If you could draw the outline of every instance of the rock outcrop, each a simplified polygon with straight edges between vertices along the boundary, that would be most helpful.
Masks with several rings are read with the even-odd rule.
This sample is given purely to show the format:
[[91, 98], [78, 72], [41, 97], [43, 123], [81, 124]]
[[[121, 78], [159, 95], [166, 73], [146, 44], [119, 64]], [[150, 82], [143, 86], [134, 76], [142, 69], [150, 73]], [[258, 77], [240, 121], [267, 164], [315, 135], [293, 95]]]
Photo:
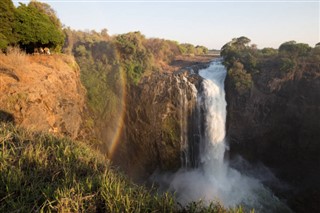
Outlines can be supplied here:
[[[113, 159], [116, 164], [121, 166], [132, 178], [137, 180], [151, 175], [155, 170], [159, 169], [163, 171], [175, 171], [184, 165], [188, 166], [192, 166], [192, 160], [189, 156], [194, 156], [194, 152], [198, 152], [193, 148], [198, 146], [190, 145], [188, 141], [194, 144], [199, 136], [198, 128], [193, 128], [198, 121], [199, 117], [197, 109], [197, 91], [196, 87], [199, 87], [201, 80], [197, 75], [190, 75], [188, 71], [172, 74], [154, 74], [143, 79], [141, 83], [137, 86], [131, 86], [127, 99], [127, 108], [125, 126], [125, 133]], [[192, 138], [192, 142], [188, 139]]]
[[260, 161], [272, 168], [276, 175], [292, 185], [293, 189], [289, 192], [283, 192], [293, 210], [299, 212], [304, 211], [315, 212], [314, 210], [319, 210], [320, 184], [320, 89], [320, 67], [316, 64], [302, 64], [297, 69], [290, 73], [279, 75], [279, 70], [263, 70], [253, 78], [254, 84], [250, 90], [242, 94], [238, 93], [235, 86], [228, 75], [225, 86], [226, 90], [227, 110], [227, 135], [230, 146], [231, 155], [239, 154], [253, 162]]
[[7, 117], [1, 120], [9, 120], [13, 121], [18, 125], [31, 130], [49, 132], [60, 135], [67, 135], [74, 138], [79, 136], [80, 127], [82, 123], [82, 115], [85, 104], [85, 90], [80, 82], [79, 69], [72, 56], [63, 55], [41, 56], [32, 56], [19, 53], [18, 54], [0, 55], [0, 103], [1, 117]]

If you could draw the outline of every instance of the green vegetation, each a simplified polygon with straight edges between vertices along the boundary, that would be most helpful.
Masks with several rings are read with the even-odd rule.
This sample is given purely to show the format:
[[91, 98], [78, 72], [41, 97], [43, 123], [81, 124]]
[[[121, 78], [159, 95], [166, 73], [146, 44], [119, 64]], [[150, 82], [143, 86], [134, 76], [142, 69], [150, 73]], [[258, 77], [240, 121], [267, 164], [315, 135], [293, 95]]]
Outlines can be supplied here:
[[250, 43], [250, 39], [243, 37], [233, 39], [233, 40], [223, 46], [221, 50], [221, 54], [224, 58], [224, 63], [228, 70], [228, 75], [231, 79], [235, 87], [239, 94], [243, 94], [249, 92], [252, 86], [252, 75], [255, 71], [257, 63], [255, 55], [256, 55], [256, 48], [251, 48], [248, 44]]
[[286, 42], [280, 45], [279, 50], [279, 54], [280, 54], [287, 57], [294, 58], [306, 56], [309, 54], [312, 48], [307, 44], [301, 43], [297, 43], [294, 41], [288, 41], [290, 42]]
[[180, 129], [180, 125], [176, 118], [170, 117], [169, 116], [163, 121], [162, 126], [162, 128], [161, 128], [165, 135], [164, 134], [164, 138], [166, 135], [169, 142], [170, 141], [173, 143], [178, 142], [179, 144], [180, 138], [180, 133], [181, 135]]
[[17, 35], [18, 41], [21, 48], [26, 50], [26, 52], [31, 53], [35, 50], [34, 49], [42, 46], [52, 48], [61, 49], [64, 41], [64, 36], [62, 30], [57, 27], [56, 23], [53, 22], [47, 14], [37, 7], [31, 2], [28, 6], [22, 4], [17, 8], [16, 13], [14, 29]]
[[253, 82], [252, 81], [252, 76], [244, 70], [244, 66], [239, 62], [234, 62], [233, 66], [228, 70], [228, 75], [233, 77], [231, 78], [234, 84], [236, 88], [236, 90], [240, 93], [238, 94], [243, 94], [247, 92], [252, 86]]
[[0, 5], [0, 50], [3, 49], [4, 49], [9, 45], [14, 43], [15, 41], [15, 37], [13, 31], [13, 26], [15, 15], [15, 9], [13, 4], [11, 0], [1, 0]]
[[182, 54], [197, 55], [207, 54], [208, 52], [208, 48], [207, 48], [203, 46], [195, 46], [191, 44], [187, 43], [182, 43], [184, 44], [179, 45], [179, 48]]
[[147, 50], [143, 44], [146, 39], [140, 32], [132, 32], [134, 33], [129, 33], [116, 36], [114, 42], [119, 53], [122, 66], [126, 71], [129, 81], [135, 84], [137, 84], [144, 73], [151, 69], [151, 54]]
[[228, 75], [233, 83], [232, 84], [239, 93], [240, 94], [244, 94], [250, 92], [255, 78], [268, 72], [269, 72], [269, 76], [280, 77], [295, 72], [300, 67], [308, 63], [320, 63], [320, 51], [318, 47], [312, 48], [308, 44], [299, 43], [292, 41], [286, 42], [280, 45], [279, 50], [271, 48], [265, 48], [261, 50], [257, 49], [255, 45], [249, 45], [250, 39], [243, 36], [242, 37], [236, 38], [226, 44], [222, 47], [221, 54], [224, 59], [224, 63], [228, 70]]
[[161, 194], [157, 194], [154, 188], [148, 190], [142, 186], [138, 186], [129, 181], [126, 177], [110, 165], [106, 158], [83, 143], [72, 141], [67, 138], [59, 138], [49, 135], [39, 133], [35, 133], [17, 128], [10, 124], [1, 123], [0, 128], [0, 212], [107, 212], [235, 212], [242, 213], [242, 209], [234, 209], [226, 210], [218, 204], [213, 203], [208, 207], [204, 207], [203, 202], [193, 203], [184, 208], [179, 206], [175, 201], [173, 196], [168, 193]]
[[64, 35], [62, 31], [62, 26], [53, 9], [47, 4], [35, 1], [31, 1], [28, 5], [22, 4], [17, 8], [15, 8], [11, 0], [5, 0], [0, 2], [0, 19], [1, 23], [0, 30], [0, 50], [6, 50], [9, 45], [11, 46], [18, 45], [28, 53], [34, 53], [34, 48], [45, 47], [52, 48], [59, 52], [64, 42]]

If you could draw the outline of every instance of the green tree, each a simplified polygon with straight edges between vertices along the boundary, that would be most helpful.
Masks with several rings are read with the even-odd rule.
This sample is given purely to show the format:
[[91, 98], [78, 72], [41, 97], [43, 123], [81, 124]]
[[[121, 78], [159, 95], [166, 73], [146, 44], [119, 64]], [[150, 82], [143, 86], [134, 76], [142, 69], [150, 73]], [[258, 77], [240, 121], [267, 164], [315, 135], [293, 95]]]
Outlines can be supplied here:
[[29, 7], [33, 7], [37, 9], [38, 9], [38, 11], [48, 16], [53, 23], [54, 23], [57, 28], [61, 28], [62, 26], [62, 25], [56, 14], [56, 12], [49, 4], [36, 1], [37, 0], [31, 0], [31, 1], [28, 5]]
[[307, 44], [301, 43], [297, 43], [294, 41], [289, 41], [280, 45], [279, 49], [279, 53], [285, 56], [291, 57], [306, 56], [310, 52], [312, 48]]
[[203, 46], [199, 46], [199, 45], [195, 47], [196, 51], [196, 54], [200, 54], [199, 55], [203, 54], [207, 54], [208, 52], [208, 48], [207, 48]]
[[44, 46], [51, 48], [54, 48], [59, 51], [62, 46], [64, 42], [64, 35], [61, 28], [57, 27], [55, 23], [51, 20], [49, 16], [45, 14], [40, 10], [32, 3], [27, 6], [25, 4], [21, 4], [17, 9], [16, 16], [15, 26], [14, 26], [19, 42], [21, 48], [26, 50], [26, 52], [31, 53], [33, 52], [34, 48]]
[[250, 90], [252, 87], [253, 83], [251, 74], [247, 72], [244, 68], [243, 64], [242, 64], [239, 62], [234, 62], [233, 66], [228, 70], [228, 74], [232, 81], [234, 86], [238, 93], [242, 95], [243, 94], [250, 92]]
[[181, 46], [180, 48], [183, 52], [183, 54], [195, 54], [195, 49], [194, 45], [188, 43], [184, 43], [179, 45]]
[[224, 60], [224, 65], [229, 69], [233, 66], [235, 62], [240, 62], [244, 65], [244, 69], [249, 73], [252, 73], [256, 71], [258, 52], [255, 45], [250, 45], [248, 44], [252, 41], [250, 39], [244, 36], [241, 37], [232, 39], [233, 40], [229, 42], [224, 45], [221, 50], [221, 56], [223, 56]]
[[264, 56], [268, 56], [277, 55], [278, 51], [276, 49], [272, 48], [263, 48], [261, 51], [261, 52]]
[[151, 68], [151, 54], [147, 50], [144, 45], [146, 41], [145, 37], [139, 32], [130, 32], [130, 33], [118, 35], [114, 41], [118, 51], [120, 54], [120, 58], [123, 67], [127, 74], [128, 78], [132, 83], [137, 84], [142, 76], [147, 71]]
[[15, 42], [15, 37], [13, 31], [13, 25], [15, 17], [15, 8], [11, 0], [1, 0], [0, 3], [0, 49], [4, 49], [10, 44], [14, 44]]

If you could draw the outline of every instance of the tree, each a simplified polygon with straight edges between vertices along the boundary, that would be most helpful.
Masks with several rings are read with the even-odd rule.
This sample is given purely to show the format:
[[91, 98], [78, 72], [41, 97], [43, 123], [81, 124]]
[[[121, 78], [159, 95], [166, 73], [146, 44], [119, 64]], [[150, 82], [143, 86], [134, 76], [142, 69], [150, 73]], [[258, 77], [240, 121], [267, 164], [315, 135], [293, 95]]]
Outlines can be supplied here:
[[279, 53], [286, 56], [291, 57], [305, 56], [310, 52], [312, 48], [307, 44], [301, 43], [297, 43], [294, 41], [289, 41], [280, 45], [279, 49]]
[[15, 17], [15, 8], [11, 0], [1, 0], [0, 3], [0, 49], [4, 49], [10, 44], [14, 44], [16, 40], [13, 32], [13, 25]]
[[250, 39], [244, 36], [242, 36], [236, 39], [236, 44], [241, 47], [248, 45], [251, 41]]
[[264, 56], [268, 56], [277, 55], [278, 51], [276, 49], [272, 48], [263, 48], [261, 51], [261, 52]]
[[199, 46], [199, 45], [195, 47], [196, 51], [196, 54], [200, 54], [199, 55], [203, 54], [207, 54], [208, 52], [208, 48], [207, 48], [204, 46]]
[[184, 51], [182, 52], [185, 54], [193, 54], [195, 53], [195, 49], [194, 45], [188, 43], [184, 43], [179, 45], [183, 48], [180, 49]]
[[151, 55], [145, 47], [144, 44], [146, 41], [145, 37], [139, 32], [129, 32], [131, 33], [122, 34], [115, 37], [114, 42], [118, 51], [120, 55], [120, 59], [123, 67], [127, 74], [128, 78], [132, 83], [137, 84], [142, 76], [146, 71], [150, 70], [151, 66]]
[[28, 5], [29, 7], [33, 7], [37, 9], [40, 12], [48, 16], [53, 23], [54, 23], [56, 27], [61, 28], [62, 26], [62, 25], [56, 14], [56, 12], [49, 4], [36, 1], [37, 0], [31, 0], [29, 4]]
[[51, 20], [49, 16], [45, 14], [40, 10], [36, 7], [32, 6], [35, 4], [30, 4], [27, 6], [24, 4], [20, 4], [16, 11], [16, 18], [14, 27], [17, 34], [17, 36], [21, 48], [25, 49], [27, 53], [32, 53], [35, 47], [40, 47], [44, 47], [43, 46], [51, 48], [56, 48], [59, 52], [64, 42], [64, 35], [61, 28], [57, 27], [57, 25]]

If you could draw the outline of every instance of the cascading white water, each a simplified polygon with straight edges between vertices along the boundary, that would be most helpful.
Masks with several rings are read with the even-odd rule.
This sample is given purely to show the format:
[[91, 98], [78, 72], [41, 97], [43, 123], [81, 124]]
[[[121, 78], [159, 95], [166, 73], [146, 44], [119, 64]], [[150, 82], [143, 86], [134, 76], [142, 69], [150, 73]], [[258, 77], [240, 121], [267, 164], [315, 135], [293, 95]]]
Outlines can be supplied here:
[[202, 84], [203, 84], [203, 91], [200, 98], [199, 102], [205, 113], [205, 126], [204, 137], [202, 138], [200, 150], [201, 163], [205, 165], [205, 170], [220, 169], [223, 162], [224, 155], [225, 149], [225, 134], [226, 112], [226, 105], [224, 87], [224, 82], [226, 75], [226, 71], [224, 67], [220, 61], [214, 61], [209, 68], [200, 71], [199, 74], [205, 79]]
[[225, 141], [226, 105], [224, 87], [224, 82], [226, 75], [226, 70], [222, 63], [221, 59], [217, 59], [206, 69], [198, 71], [204, 79], [202, 84], [203, 90], [198, 99], [198, 107], [200, 107], [204, 115], [204, 135], [201, 136], [200, 147], [200, 164], [198, 168], [192, 169], [183, 168], [174, 174], [162, 175], [160, 182], [164, 182], [166, 186], [169, 185], [169, 189], [176, 192], [178, 201], [183, 205], [187, 204], [193, 201], [197, 201], [201, 200], [208, 204], [213, 201], [218, 201], [227, 207], [232, 207], [241, 205], [249, 209], [253, 208], [259, 212], [290, 212], [290, 210], [281, 202], [257, 179], [243, 175], [235, 169], [229, 167], [228, 163], [224, 161], [224, 155], [226, 148]]

